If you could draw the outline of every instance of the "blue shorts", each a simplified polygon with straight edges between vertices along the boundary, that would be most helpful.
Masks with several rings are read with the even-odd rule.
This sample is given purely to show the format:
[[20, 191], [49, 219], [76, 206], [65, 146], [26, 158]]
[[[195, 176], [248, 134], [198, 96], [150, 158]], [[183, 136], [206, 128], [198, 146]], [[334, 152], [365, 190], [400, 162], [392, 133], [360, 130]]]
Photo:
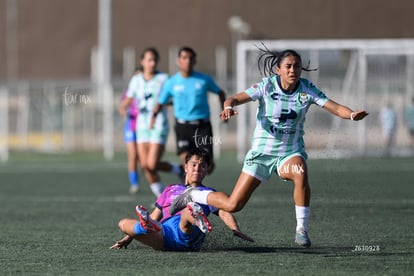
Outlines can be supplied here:
[[135, 131], [131, 129], [131, 122], [130, 120], [126, 120], [124, 128], [124, 142], [127, 143], [132, 142], [136, 142], [136, 133]]
[[162, 228], [164, 240], [164, 250], [173, 251], [196, 251], [200, 250], [205, 238], [206, 234], [200, 231], [198, 227], [194, 227], [193, 233], [187, 234], [182, 232], [179, 226], [181, 215], [175, 215], [162, 222]]

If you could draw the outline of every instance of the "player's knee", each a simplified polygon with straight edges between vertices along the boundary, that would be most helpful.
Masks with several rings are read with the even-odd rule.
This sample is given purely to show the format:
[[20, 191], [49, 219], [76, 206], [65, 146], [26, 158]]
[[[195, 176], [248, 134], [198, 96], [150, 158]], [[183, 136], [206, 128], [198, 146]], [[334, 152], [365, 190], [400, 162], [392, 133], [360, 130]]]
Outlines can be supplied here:
[[307, 180], [305, 179], [299, 179], [295, 181], [294, 182], [295, 188], [302, 189], [310, 189], [310, 186]]
[[153, 172], [156, 171], [157, 167], [157, 164], [155, 163], [147, 163], [146, 165], [146, 169], [149, 171]]
[[230, 213], [241, 211], [244, 206], [244, 204], [242, 202], [238, 201], [232, 201], [230, 200], [227, 204], [226, 209], [228, 212], [232, 212]]
[[121, 219], [118, 224], [119, 229], [122, 231], [124, 231], [124, 227], [125, 225], [126, 219]]
[[150, 166], [148, 165], [150, 164], [144, 163], [142, 164], [141, 165], [142, 169], [149, 172], [153, 172], [155, 170]]

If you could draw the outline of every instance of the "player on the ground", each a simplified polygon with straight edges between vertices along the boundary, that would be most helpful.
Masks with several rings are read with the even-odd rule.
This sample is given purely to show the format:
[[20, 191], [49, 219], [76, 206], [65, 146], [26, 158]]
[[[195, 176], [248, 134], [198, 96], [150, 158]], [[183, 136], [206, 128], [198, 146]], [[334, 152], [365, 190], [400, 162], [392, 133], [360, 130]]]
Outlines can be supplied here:
[[[189, 189], [172, 204], [172, 213], [182, 208], [190, 201], [211, 205], [229, 212], [238, 212], [245, 206], [251, 195], [261, 182], [266, 182], [275, 171], [281, 179], [293, 181], [294, 187], [293, 196], [297, 222], [295, 240], [297, 244], [306, 247], [311, 246], [311, 241], [308, 235], [308, 222], [310, 211], [310, 199], [311, 193], [308, 178], [307, 156], [303, 139], [305, 115], [311, 104], [315, 104], [341, 118], [359, 121], [369, 114], [365, 110], [354, 111], [330, 99], [313, 84], [308, 80], [300, 77], [302, 70], [310, 70], [303, 67], [301, 57], [295, 50], [285, 50], [281, 52], [272, 52], [265, 47], [259, 59], [259, 70], [263, 72], [266, 77], [259, 83], [255, 84], [250, 88], [227, 99], [224, 104], [224, 111], [219, 115], [223, 121], [229, 120], [231, 116], [238, 115], [235, 106], [258, 100], [259, 104], [257, 112], [256, 127], [253, 136], [251, 149], [247, 153], [242, 171], [230, 196], [222, 192], [200, 191], [196, 189]], [[265, 62], [261, 68], [261, 61]]]
[[186, 184], [174, 184], [167, 187], [156, 201], [154, 210], [150, 215], [145, 208], [137, 205], [136, 210], [139, 220], [123, 218], [119, 223], [119, 227], [122, 232], [126, 234], [122, 239], [114, 244], [111, 248], [114, 249], [126, 248], [133, 239], [135, 239], [157, 250], [188, 251], [192, 251], [200, 249], [207, 233], [211, 231], [211, 224], [206, 217], [212, 212], [217, 214], [236, 236], [245, 240], [254, 242], [254, 240], [240, 231], [236, 220], [232, 214], [215, 208], [211, 206], [199, 204], [192, 202], [188, 203], [183, 211], [171, 216], [170, 211], [171, 202], [178, 196], [185, 191], [186, 186], [196, 187], [201, 190], [215, 191], [214, 189], [204, 186], [202, 182], [207, 173], [207, 170], [210, 163], [210, 158], [209, 153], [202, 149], [195, 148], [188, 151], [185, 162]]
[[152, 191], [157, 198], [160, 195], [164, 188], [157, 170], [175, 173], [179, 175], [183, 173], [182, 167], [165, 162], [160, 161], [165, 149], [165, 144], [168, 138], [169, 128], [166, 109], [161, 109], [152, 129], [150, 126], [154, 107], [157, 102], [162, 86], [167, 79], [168, 75], [157, 71], [157, 65], [159, 58], [159, 54], [155, 48], [146, 48], [141, 55], [140, 63], [142, 67], [142, 73], [132, 77], [128, 87], [127, 96], [122, 103], [119, 110], [122, 115], [124, 115], [128, 106], [132, 103], [133, 99], [136, 99], [139, 110], [139, 115], [136, 125], [138, 152], [138, 156], [140, 164], [149, 183]]

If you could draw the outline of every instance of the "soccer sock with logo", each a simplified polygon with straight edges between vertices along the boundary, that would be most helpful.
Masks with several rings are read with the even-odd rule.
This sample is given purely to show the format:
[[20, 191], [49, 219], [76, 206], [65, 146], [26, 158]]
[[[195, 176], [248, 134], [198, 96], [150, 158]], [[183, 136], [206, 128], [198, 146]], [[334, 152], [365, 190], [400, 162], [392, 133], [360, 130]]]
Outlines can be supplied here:
[[164, 189], [164, 186], [159, 182], [154, 182], [156, 183], [152, 183], [151, 182], [150, 187], [154, 195], [158, 198], [160, 196]]
[[137, 171], [129, 171], [128, 174], [129, 179], [131, 187], [132, 186], [138, 186], [139, 184], [139, 175]]
[[296, 231], [298, 231], [301, 229], [305, 230], [306, 232], [308, 229], [308, 221], [310, 213], [310, 207], [308, 206], [299, 206], [295, 205], [296, 218], [297, 222]]

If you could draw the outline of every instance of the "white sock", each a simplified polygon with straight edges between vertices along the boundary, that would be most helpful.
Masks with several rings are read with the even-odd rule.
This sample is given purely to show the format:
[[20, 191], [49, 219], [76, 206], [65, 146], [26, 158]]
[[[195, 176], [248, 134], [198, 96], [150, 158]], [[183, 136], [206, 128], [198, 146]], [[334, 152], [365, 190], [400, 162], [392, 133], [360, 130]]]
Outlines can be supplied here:
[[207, 198], [209, 193], [213, 192], [212, 191], [202, 190], [204, 191], [196, 190], [196, 189], [191, 192], [191, 195], [193, 199], [193, 201], [198, 203], [208, 205]]
[[171, 164], [172, 168], [171, 169], [171, 173], [178, 175], [181, 173], [181, 166], [178, 164]]
[[164, 188], [163, 184], [159, 182], [154, 182], [156, 183], [151, 183], [150, 187], [154, 195], [158, 198], [161, 194], [163, 192]]
[[297, 206], [295, 205], [296, 218], [297, 222], [296, 231], [300, 231], [298, 230], [303, 229], [306, 231], [308, 231], [308, 221], [310, 213], [310, 207], [308, 206]]

